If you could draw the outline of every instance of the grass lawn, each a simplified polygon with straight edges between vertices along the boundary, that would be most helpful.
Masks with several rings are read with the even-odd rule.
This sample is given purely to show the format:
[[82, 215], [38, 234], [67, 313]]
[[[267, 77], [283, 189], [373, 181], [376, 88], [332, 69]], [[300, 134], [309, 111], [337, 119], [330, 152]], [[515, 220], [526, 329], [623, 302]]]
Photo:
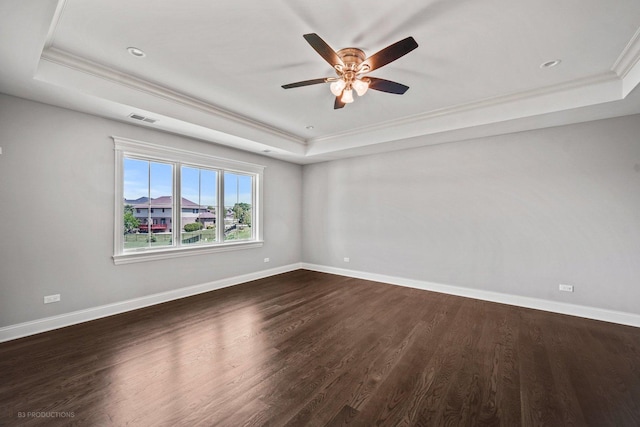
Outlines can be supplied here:
[[[145, 233], [131, 234], [124, 234], [124, 249], [131, 249], [149, 247], [160, 247], [172, 245], [172, 233], [156, 233], [152, 234], [151, 242], [149, 242], [149, 236]], [[204, 244], [216, 241], [216, 228], [211, 229], [207, 229], [191, 232], [181, 232], [182, 245], [200, 244]], [[241, 240], [248, 240], [252, 238], [252, 228], [247, 226], [232, 230], [225, 234], [224, 241]], [[193, 239], [193, 242], [189, 242], [189, 239]]]
[[225, 241], [234, 240], [246, 240], [251, 239], [252, 235], [252, 231], [251, 227], [246, 226], [241, 229], [236, 229], [232, 230], [225, 235], [224, 239]]
[[[149, 243], [149, 238], [148, 234], [144, 233], [139, 233], [135, 234], [134, 233], [130, 234], [124, 234], [124, 248], [129, 249], [145, 247], [153, 247], [170, 246], [172, 237], [170, 233], [154, 233], [152, 239], [151, 243]], [[155, 237], [155, 242], [153, 241]]]
[[[216, 229], [215, 228], [211, 229], [207, 229], [191, 232], [182, 232], [181, 235], [182, 243], [187, 245], [190, 244], [199, 244], [213, 242], [216, 240]], [[191, 243], [187, 240], [194, 238], [198, 238], [196, 237], [200, 236], [199, 240], [195, 239]]]

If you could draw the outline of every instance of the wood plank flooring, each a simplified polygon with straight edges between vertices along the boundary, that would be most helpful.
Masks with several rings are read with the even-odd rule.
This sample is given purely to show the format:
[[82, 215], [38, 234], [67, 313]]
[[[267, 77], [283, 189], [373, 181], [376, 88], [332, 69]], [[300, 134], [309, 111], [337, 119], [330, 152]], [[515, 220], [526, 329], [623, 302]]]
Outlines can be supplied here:
[[640, 329], [315, 272], [297, 271], [17, 340], [0, 344], [0, 425], [12, 425], [269, 426], [415, 426], [640, 426]]

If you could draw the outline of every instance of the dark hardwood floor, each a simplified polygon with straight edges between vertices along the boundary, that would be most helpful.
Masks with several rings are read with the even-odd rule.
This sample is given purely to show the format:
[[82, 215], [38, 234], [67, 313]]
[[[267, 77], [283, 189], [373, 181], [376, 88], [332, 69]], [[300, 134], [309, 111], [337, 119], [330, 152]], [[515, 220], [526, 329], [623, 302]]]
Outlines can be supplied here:
[[640, 328], [635, 328], [314, 272], [301, 270], [13, 341], [0, 344], [0, 425], [49, 425], [234, 426], [253, 425], [296, 426], [378, 425], [459, 426], [501, 425], [506, 426], [640, 426]]

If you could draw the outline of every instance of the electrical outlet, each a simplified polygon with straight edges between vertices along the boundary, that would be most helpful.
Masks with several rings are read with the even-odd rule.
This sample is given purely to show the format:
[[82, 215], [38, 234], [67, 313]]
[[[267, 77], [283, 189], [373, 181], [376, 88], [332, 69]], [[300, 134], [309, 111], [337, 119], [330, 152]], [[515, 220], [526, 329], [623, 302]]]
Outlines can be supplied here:
[[264, 262], [266, 263], [269, 263], [270, 262], [270, 258], [266, 257], [268, 258], [264, 258]]
[[574, 290], [573, 285], [559, 284], [559, 291], [568, 292], [573, 292]]
[[54, 295], [45, 296], [44, 299], [44, 303], [46, 304], [50, 303], [59, 302], [60, 300], [60, 294], [56, 294]]
[[350, 258], [348, 257], [344, 257], [344, 262], [348, 263], [349, 261], [350, 263]]

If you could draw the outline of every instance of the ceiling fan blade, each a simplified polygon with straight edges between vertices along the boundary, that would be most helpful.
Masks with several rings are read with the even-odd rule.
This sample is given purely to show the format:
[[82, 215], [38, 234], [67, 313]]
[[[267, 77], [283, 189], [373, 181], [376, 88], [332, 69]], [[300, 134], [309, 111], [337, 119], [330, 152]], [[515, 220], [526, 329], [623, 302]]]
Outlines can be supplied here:
[[328, 82], [326, 78], [318, 78], [320, 79], [315, 79], [297, 82], [284, 85], [282, 85], [282, 88], [287, 89], [300, 87], [305, 86], [319, 84]]
[[315, 33], [310, 33], [303, 36], [307, 41], [332, 67], [338, 64], [343, 65], [343, 62], [334, 50], [319, 36]]
[[341, 101], [340, 96], [337, 96], [335, 99], [334, 105], [334, 109], [338, 109], [343, 108], [346, 104]]
[[418, 47], [417, 43], [413, 37], [408, 37], [385, 48], [366, 59], [363, 64], [369, 65], [369, 71], [372, 71], [381, 67], [400, 58]]
[[371, 89], [389, 93], [402, 95], [410, 88], [405, 85], [395, 82], [383, 79], [372, 77], [365, 77], [370, 80], [369, 89]]

